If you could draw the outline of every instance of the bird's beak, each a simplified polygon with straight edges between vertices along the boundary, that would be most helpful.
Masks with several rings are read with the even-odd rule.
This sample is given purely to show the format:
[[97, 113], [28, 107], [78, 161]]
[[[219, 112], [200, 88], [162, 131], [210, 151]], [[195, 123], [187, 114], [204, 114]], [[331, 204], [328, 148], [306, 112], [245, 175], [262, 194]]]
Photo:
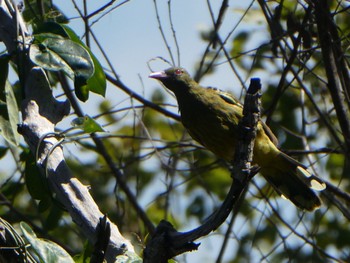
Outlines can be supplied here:
[[167, 77], [167, 75], [164, 71], [160, 71], [158, 72], [154, 72], [149, 75], [150, 78], [158, 79], [162, 79]]

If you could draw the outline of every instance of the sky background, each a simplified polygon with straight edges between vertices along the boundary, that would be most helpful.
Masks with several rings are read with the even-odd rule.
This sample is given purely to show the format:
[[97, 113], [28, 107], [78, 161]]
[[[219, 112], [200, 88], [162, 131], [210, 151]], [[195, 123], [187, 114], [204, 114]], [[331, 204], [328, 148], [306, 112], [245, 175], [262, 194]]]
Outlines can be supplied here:
[[[97, 15], [90, 20], [93, 25], [92, 30], [123, 83], [133, 90], [149, 99], [155, 88], [159, 88], [160, 84], [154, 80], [148, 78], [149, 73], [148, 62], [152, 60], [149, 64], [154, 72], [170, 67], [163, 61], [155, 58], [162, 57], [170, 61], [170, 56], [163, 40], [159, 29], [153, 0], [130, 0], [114, 10], [106, 9], [103, 16]], [[201, 33], [213, 28], [212, 20], [208, 7], [208, 1], [216, 18], [220, 8], [221, 1], [214, 0], [210, 1], [204, 0], [171, 0], [172, 19], [180, 50], [180, 65], [186, 68], [190, 73], [194, 72], [195, 67], [205, 50], [207, 45], [201, 38]], [[241, 84], [231, 71], [229, 64], [219, 60], [214, 73], [202, 79], [201, 83], [205, 86], [215, 86], [238, 95], [241, 90]], [[235, 1], [231, 0], [219, 33], [224, 40], [228, 33], [233, 30], [242, 17], [243, 13], [252, 3], [251, 1]], [[259, 42], [268, 41], [268, 33], [260, 23], [260, 18], [254, 6], [244, 18], [244, 22], [239, 25], [235, 31], [234, 35], [248, 27], [250, 31], [256, 38], [253, 42], [251, 48], [256, 48]], [[204, 238], [198, 252], [187, 254], [188, 262], [213, 262], [209, 255], [217, 256], [217, 250], [221, 245], [217, 246], [217, 240], [214, 233], [210, 239]], [[70, 19], [69, 25], [77, 35], [83, 36], [84, 26], [73, 3], [69, 0], [61, 1], [57, 0], [52, 2]], [[172, 53], [177, 61], [177, 52], [169, 21], [168, 0], [157, 0], [157, 4], [162, 25]], [[93, 116], [99, 113], [96, 106], [106, 98], [90, 93], [90, 99], [86, 102], [81, 104], [85, 113]], [[108, 85], [106, 97], [114, 105], [119, 105], [129, 97], [121, 91]], [[91, 37], [91, 49], [108, 72], [109, 67]], [[88, 1], [88, 13], [95, 11], [109, 1]], [[4, 158], [1, 162], [0, 172], [13, 168], [12, 159]], [[64, 129], [69, 125], [71, 118], [68, 118], [58, 126]], [[269, 75], [264, 74], [259, 75], [263, 84], [268, 81]], [[175, 99], [167, 94], [168, 103], [176, 104]], [[82, 1], [76, 0], [76, 4], [82, 9]], [[241, 76], [248, 83], [249, 78], [254, 76]], [[198, 222], [189, 222], [190, 227], [194, 227]], [[74, 145], [68, 149], [74, 153]], [[114, 6], [125, 1], [116, 1]], [[231, 48], [231, 44], [227, 44], [227, 48]], [[232, 252], [234, 244], [230, 244]], [[127, 101], [126, 106], [131, 102]], [[90, 156], [83, 156], [84, 159]], [[248, 45], [247, 50], [251, 49]]]
[[[160, 87], [160, 83], [148, 78], [150, 71], [147, 64], [150, 60], [160, 56], [170, 61], [170, 57], [160, 33], [156, 17], [154, 0], [131, 0], [98, 20], [91, 28], [107, 54], [122, 81], [136, 92], [149, 99], [155, 87]], [[196, 64], [202, 56], [207, 44], [201, 38], [200, 33], [213, 27], [206, 0], [175, 0], [171, 2], [173, 23], [180, 50], [180, 60], [181, 66], [187, 68], [189, 72], [193, 73]], [[215, 86], [239, 94], [241, 90], [241, 85], [231, 72], [227, 62], [217, 66], [215, 73], [202, 79], [201, 84]], [[210, 238], [203, 238], [198, 252], [186, 254], [187, 262], [214, 262], [222, 241], [213, 233]], [[250, 5], [250, 1], [230, 1], [230, 6], [226, 14], [220, 33], [223, 38], [232, 30], [242, 16], [244, 10]], [[175, 57], [177, 52], [170, 28], [168, 12], [168, 0], [157, 0], [159, 11], [160, 19], [170, 47]], [[67, 0], [63, 6], [60, 1], [53, 1], [62, 9], [63, 13], [72, 18], [70, 25], [78, 35], [82, 35], [84, 29], [80, 18], [74, 19], [76, 12], [71, 2]], [[111, 86], [107, 90], [107, 98], [116, 105], [129, 96]], [[96, 114], [96, 109], [91, 106], [99, 103], [103, 98], [94, 94], [84, 105], [85, 112], [92, 115]], [[149, 63], [153, 71], [158, 71], [170, 67], [166, 63], [160, 60], [155, 60]], [[245, 25], [251, 27], [251, 31], [259, 31], [259, 25], [257, 17], [251, 16]], [[221, 1], [210, 1], [214, 14], [218, 15]], [[91, 12], [103, 5], [103, 1], [89, 1]], [[235, 248], [235, 241], [230, 241], [226, 255], [227, 259]], [[188, 222], [189, 229], [198, 225], [197, 220], [192, 222]], [[92, 44], [92, 49], [97, 56], [101, 58], [96, 46]], [[175, 99], [168, 94], [167, 98], [170, 103], [176, 104]], [[237, 224], [243, 227], [244, 221], [238, 220]], [[107, 65], [104, 60], [100, 59], [103, 66]], [[144, 200], [153, 200], [150, 196]], [[163, 187], [160, 181], [158, 187]]]
[[[157, 22], [154, 4], [154, 0], [131, 0], [99, 19], [91, 28], [110, 59], [119, 76], [124, 83], [135, 91], [149, 97], [155, 87], [160, 85], [153, 80], [148, 78], [149, 70], [147, 62], [160, 56], [170, 61], [170, 57], [160, 33]], [[192, 74], [196, 64], [207, 46], [200, 38], [200, 33], [213, 27], [206, 0], [175, 0], [171, 2], [173, 23], [180, 49], [180, 60], [181, 66], [186, 68]], [[228, 63], [224, 63], [216, 67], [216, 73], [203, 79], [202, 85], [215, 85], [225, 90], [240, 91], [241, 86], [237, 79], [230, 73]], [[225, 17], [220, 33], [223, 39], [230, 32], [240, 19], [244, 10], [250, 5], [251, 1], [229, 1], [230, 5]], [[158, 0], [157, 4], [164, 31], [173, 54], [176, 58], [176, 48], [170, 28], [168, 12], [168, 0]], [[84, 31], [83, 25], [80, 18], [74, 19], [77, 13], [72, 3], [66, 0], [64, 6], [59, 1], [54, 1], [71, 20], [70, 25], [78, 35], [82, 35]], [[241, 24], [235, 32], [239, 32], [243, 25], [251, 27], [252, 32], [260, 30], [258, 17], [251, 15], [245, 18], [246, 22]], [[158, 71], [170, 66], [159, 60], [150, 62], [153, 71]], [[89, 10], [94, 11], [108, 1], [88, 1], [90, 6]], [[221, 1], [210, 1], [214, 15], [218, 15]], [[96, 46], [92, 45], [92, 49], [99, 58], [99, 53]], [[109, 97], [114, 96], [113, 89], [107, 89]], [[96, 16], [91, 21], [92, 23], [100, 16]], [[101, 63], [105, 66], [108, 65], [101, 59]], [[76, 3], [81, 4], [81, 0]]]
[[[135, 92], [149, 99], [155, 89], [162, 87], [159, 82], [148, 78], [149, 72], [162, 70], [170, 66], [156, 57], [162, 57], [170, 62], [170, 56], [160, 32], [155, 10], [155, 2], [158, 7], [160, 20], [169, 46], [177, 62], [177, 51], [169, 21], [169, 15], [168, 4], [171, 4], [172, 21], [179, 47], [180, 65], [193, 74], [197, 64], [200, 60], [207, 46], [201, 37], [201, 33], [207, 32], [214, 27], [208, 6], [209, 3], [216, 20], [222, 0], [116, 0], [112, 6], [121, 5], [113, 10], [109, 8], [90, 19], [91, 29], [103, 50], [123, 83]], [[253, 50], [265, 43], [269, 43], [271, 37], [260, 9], [254, 1], [242, 1], [228, 0], [229, 6], [219, 31], [220, 38], [224, 40], [233, 29], [234, 31], [226, 45], [227, 50], [231, 50], [233, 38], [244, 29], [248, 32], [250, 41], [244, 48], [245, 51]], [[204, 77], [201, 81], [202, 86], [213, 86], [240, 96], [243, 85], [234, 74], [225, 58], [221, 58], [216, 61], [214, 73]], [[84, 112], [93, 117], [101, 112], [97, 106], [106, 99], [119, 109], [125, 106], [130, 106], [130, 97], [122, 91], [108, 84], [106, 98], [92, 93], [88, 101], [80, 104]], [[221, 247], [223, 228], [198, 241], [201, 245], [198, 252], [190, 253], [186, 255], [188, 262], [214, 262]], [[51, 0], [70, 21], [69, 26], [85, 43], [84, 34], [84, 25], [72, 0]], [[254, 75], [250, 75], [246, 70], [237, 70], [245, 86], [249, 86], [249, 79], [256, 77], [261, 78], [263, 94], [267, 86], [280, 78], [274, 71], [276, 67], [266, 59], [263, 71], [254, 70]], [[234, 253], [240, 239], [248, 230], [244, 215], [239, 215], [235, 223], [226, 254], [226, 260]], [[272, 200], [281, 204], [281, 214], [284, 218], [297, 232], [306, 233], [309, 229], [303, 229], [303, 224], [293, 222], [299, 215], [289, 202], [280, 198]], [[248, 249], [256, 261], [268, 260], [269, 252], [275, 252], [283, 249], [283, 245], [279, 244], [273, 248], [264, 243], [259, 246], [253, 238]], [[86, 152], [82, 152], [80, 146], [71, 142], [64, 145], [65, 155], [74, 157], [83, 164], [95, 160], [96, 156]], [[158, 180], [157, 175], [153, 187], [140, 198], [140, 204], [146, 209], [158, 194], [164, 191], [166, 181]], [[0, 183], [6, 181], [16, 167], [12, 156], [8, 153], [6, 157], [0, 160]], [[108, 64], [91, 36], [91, 49], [106, 71], [110, 71]], [[288, 243], [299, 247], [301, 239], [290, 237], [291, 233], [289, 228], [278, 227], [282, 237], [288, 235]], [[259, 220], [269, 214], [254, 208], [253, 212], [259, 214], [251, 225], [254, 235], [262, 224]], [[88, 15], [111, 1], [84, 1], [88, 3]], [[166, 90], [162, 89], [168, 103], [176, 106], [167, 108], [177, 113], [176, 100]], [[65, 130], [71, 127], [70, 121], [76, 116], [71, 115], [59, 124], [58, 128]], [[182, 202], [174, 202], [172, 210], [180, 212], [176, 216], [180, 216], [185, 213]], [[199, 224], [195, 219], [186, 221], [186, 229], [178, 229], [183, 231], [195, 228]], [[250, 67], [249, 62], [253, 60], [254, 51], [244, 56], [245, 66]], [[209, 210], [220, 203], [209, 196], [207, 201]], [[146, 160], [147, 167], [159, 167], [159, 163]], [[259, 208], [258, 204], [265, 202], [257, 198], [251, 204], [255, 208]], [[83, 0], [74, 0], [79, 9], [83, 10]], [[10, 80], [13, 84], [18, 78], [13, 72], [10, 76]], [[253, 181], [258, 184], [263, 181], [262, 177], [256, 176]], [[326, 145], [321, 133], [319, 137], [320, 146]], [[251, 183], [250, 194], [257, 190], [255, 185]], [[128, 124], [128, 120], [122, 119], [117, 125]], [[282, 65], [285, 61], [276, 59], [274, 63]], [[54, 89], [56, 95], [62, 94], [61, 89]], [[115, 128], [106, 126], [106, 130], [112, 132]], [[84, 179], [84, 175], [77, 174], [77, 178]], [[269, 5], [273, 5], [276, 1], [269, 1]], [[104, 125], [102, 118], [97, 121]], [[282, 139], [279, 135], [280, 142], [284, 140], [282, 131]], [[166, 177], [162, 169], [159, 173]], [[0, 51], [4, 47], [0, 42]], [[305, 214], [302, 218], [307, 218], [309, 214]], [[232, 62], [237, 66], [237, 59]], [[133, 100], [134, 105], [138, 105], [137, 101]], [[111, 187], [115, 185], [112, 178]], [[316, 141], [312, 147], [318, 146]], [[295, 113], [301, 116], [301, 111]]]

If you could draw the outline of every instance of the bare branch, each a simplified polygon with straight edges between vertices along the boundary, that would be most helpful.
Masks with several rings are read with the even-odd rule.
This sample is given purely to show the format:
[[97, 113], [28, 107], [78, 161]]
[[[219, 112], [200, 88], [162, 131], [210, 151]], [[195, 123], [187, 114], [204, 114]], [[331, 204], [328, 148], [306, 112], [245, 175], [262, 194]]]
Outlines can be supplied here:
[[335, 21], [331, 15], [327, 1], [314, 1], [315, 14], [323, 60], [328, 81], [328, 88], [333, 100], [334, 105], [342, 132], [346, 147], [346, 155], [349, 159], [350, 143], [350, 122], [348, 117], [349, 113], [349, 104], [345, 104], [347, 100], [349, 102], [348, 94], [349, 82], [348, 69], [346, 65], [344, 52], [341, 49]]

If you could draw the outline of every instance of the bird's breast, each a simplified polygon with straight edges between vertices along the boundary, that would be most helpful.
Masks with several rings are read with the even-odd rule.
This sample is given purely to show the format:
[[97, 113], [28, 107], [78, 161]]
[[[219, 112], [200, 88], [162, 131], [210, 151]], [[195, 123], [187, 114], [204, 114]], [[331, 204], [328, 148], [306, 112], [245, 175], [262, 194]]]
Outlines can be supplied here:
[[237, 134], [238, 113], [234, 112], [234, 109], [226, 109], [218, 104], [218, 105], [212, 103], [207, 106], [205, 103], [193, 101], [184, 105], [179, 106], [183, 125], [185, 126], [192, 138], [221, 158], [228, 160], [232, 160], [235, 150]]
[[[243, 114], [241, 106], [232, 102], [229, 102], [216, 95], [218, 93], [202, 92], [198, 91], [193, 95], [186, 94], [186, 96], [177, 96], [180, 111], [183, 125], [185, 126], [192, 138], [214, 153], [219, 157], [229, 161], [233, 160], [235, 151], [236, 143], [238, 136], [238, 126]], [[259, 122], [257, 129], [257, 136], [255, 141], [253, 162], [259, 164], [261, 167], [270, 165], [279, 151], [270, 139], [265, 133], [263, 125]]]

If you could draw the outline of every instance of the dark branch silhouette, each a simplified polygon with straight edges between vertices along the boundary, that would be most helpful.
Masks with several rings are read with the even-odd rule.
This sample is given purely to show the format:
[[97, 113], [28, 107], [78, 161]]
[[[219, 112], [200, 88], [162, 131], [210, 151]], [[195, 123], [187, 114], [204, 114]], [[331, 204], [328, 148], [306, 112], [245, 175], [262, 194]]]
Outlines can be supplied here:
[[155, 262], [165, 263], [171, 258], [183, 253], [197, 249], [199, 245], [193, 242], [203, 236], [207, 235], [218, 228], [227, 218], [247, 186], [250, 180], [258, 171], [258, 167], [251, 165], [257, 124], [260, 117], [260, 93], [261, 85], [259, 79], [251, 79], [251, 83], [246, 96], [244, 104], [243, 117], [239, 125], [239, 136], [234, 160], [232, 163], [233, 168], [231, 173], [233, 178], [231, 187], [221, 207], [210, 216], [202, 225], [195, 229], [187, 232], [179, 232], [168, 222], [164, 220], [160, 222], [146, 247], [144, 251], [144, 263]]

